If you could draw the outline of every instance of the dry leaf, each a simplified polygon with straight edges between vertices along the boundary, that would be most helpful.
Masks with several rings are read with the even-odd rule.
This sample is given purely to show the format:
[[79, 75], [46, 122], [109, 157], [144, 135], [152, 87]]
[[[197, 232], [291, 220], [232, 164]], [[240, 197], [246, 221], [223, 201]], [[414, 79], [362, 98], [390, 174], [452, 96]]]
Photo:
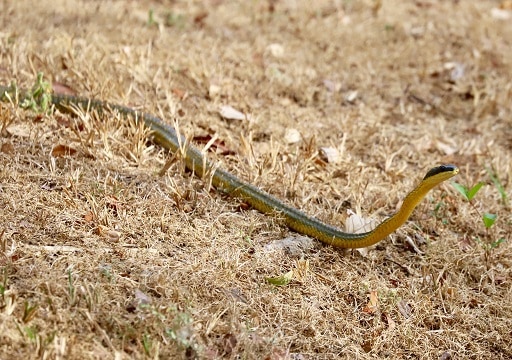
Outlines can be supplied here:
[[84, 220], [88, 223], [93, 221], [94, 219], [94, 214], [90, 211], [88, 212], [84, 215]]
[[465, 68], [464, 64], [457, 62], [447, 62], [443, 64], [445, 69], [450, 71], [450, 80], [454, 82], [464, 77], [465, 73]]
[[293, 279], [294, 275], [294, 271], [290, 269], [290, 271], [282, 275], [275, 277], [266, 277], [265, 280], [269, 283], [276, 286], [284, 286], [288, 284]]
[[187, 95], [188, 93], [186, 91], [179, 88], [172, 88], [171, 90], [174, 96], [176, 96], [179, 100], [183, 100]]
[[32, 122], [35, 123], [42, 123], [44, 119], [44, 116], [41, 114], [37, 114], [33, 117]]
[[283, 57], [285, 51], [282, 45], [275, 43], [267, 46], [267, 49], [270, 54], [274, 57], [279, 58]]
[[373, 344], [371, 340], [365, 340], [361, 345], [361, 346], [366, 353], [370, 352], [372, 350]]
[[217, 150], [216, 152], [219, 154], [226, 156], [227, 155], [235, 155], [236, 153], [235, 151], [228, 148], [223, 140], [214, 139], [211, 135], [207, 134], [206, 135], [202, 135], [194, 136], [193, 138], [194, 142], [202, 144], [207, 144], [211, 142], [210, 147], [209, 145], [208, 150]]
[[202, 11], [197, 14], [193, 17], [194, 24], [198, 25], [200, 27], [204, 27], [205, 24], [205, 20], [208, 16], [210, 14], [206, 11]]
[[411, 317], [412, 315], [412, 310], [409, 304], [403, 300], [402, 300], [398, 302], [397, 306], [400, 313], [407, 319]]
[[119, 241], [121, 237], [121, 233], [117, 231], [111, 230], [104, 232], [104, 236], [108, 238], [108, 240], [113, 242], [117, 242]]
[[292, 128], [287, 128], [285, 131], [284, 138], [287, 144], [292, 144], [297, 143], [301, 140], [301, 136], [300, 132], [296, 129]]
[[335, 164], [340, 162], [341, 160], [340, 152], [336, 148], [330, 147], [321, 147], [319, 150], [319, 155], [322, 160], [331, 163]]
[[152, 298], [140, 290], [136, 288], [135, 293], [135, 300], [137, 303], [138, 304], [142, 304], [147, 305], [152, 303]]
[[217, 95], [221, 92], [221, 87], [218, 85], [214, 84], [210, 84], [208, 91], [208, 93], [211, 99]]
[[373, 230], [375, 223], [373, 220], [361, 217], [350, 210], [348, 211], [349, 216], [345, 224], [345, 228], [346, 232], [353, 233], [362, 233]]
[[52, 150], [51, 155], [54, 157], [58, 157], [69, 156], [74, 155], [77, 151], [77, 150], [66, 145], [56, 145]]
[[247, 116], [243, 113], [239, 111], [228, 105], [222, 105], [220, 109], [219, 114], [224, 118], [230, 120], [247, 120]]
[[[353, 233], [361, 233], [370, 231], [374, 228], [376, 224], [374, 220], [364, 218], [356, 214], [350, 210], [346, 210], [349, 215], [345, 223], [345, 228], [346, 232]], [[368, 256], [368, 248], [357, 248], [356, 251], [360, 253], [361, 256], [366, 257]]]
[[14, 153], [15, 150], [13, 145], [9, 142], [2, 144], [2, 145], [0, 149], [1, 152], [6, 154], [10, 154]]
[[77, 95], [76, 91], [74, 90], [70, 87], [62, 83], [58, 82], [53, 82], [52, 84], [52, 88], [54, 92], [54, 93], [58, 94], [69, 95]]
[[23, 138], [29, 138], [31, 133], [31, 127], [26, 123], [21, 123], [17, 124], [11, 124], [9, 127], [9, 133], [11, 136]]
[[331, 92], [338, 92], [341, 90], [342, 86], [343, 85], [339, 82], [336, 82], [329, 79], [324, 79], [323, 82], [323, 84], [328, 91]]
[[391, 330], [395, 329], [396, 328], [396, 324], [395, 322], [388, 313], [385, 313], [387, 324], [388, 322], [388, 329]]
[[345, 100], [350, 103], [354, 103], [358, 96], [358, 91], [356, 90], [348, 92], [345, 96]]
[[95, 230], [96, 234], [113, 242], [118, 242], [121, 237], [121, 233], [113, 230], [109, 230], [104, 226], [99, 225]]
[[371, 314], [375, 313], [378, 309], [378, 292], [372, 290], [368, 296], [369, 296], [369, 300], [368, 304], [361, 310], [365, 313]]
[[223, 289], [224, 294], [233, 298], [233, 300], [246, 304], [250, 303], [249, 302], [249, 301], [239, 288], [233, 288], [229, 289]]
[[497, 8], [492, 8], [491, 11], [491, 15], [494, 19], [501, 20], [506, 20], [510, 19], [511, 15], [511, 13], [509, 10]]
[[457, 288], [453, 287], [447, 287], [446, 289], [445, 287], [443, 292], [447, 298], [455, 298], [457, 295]]

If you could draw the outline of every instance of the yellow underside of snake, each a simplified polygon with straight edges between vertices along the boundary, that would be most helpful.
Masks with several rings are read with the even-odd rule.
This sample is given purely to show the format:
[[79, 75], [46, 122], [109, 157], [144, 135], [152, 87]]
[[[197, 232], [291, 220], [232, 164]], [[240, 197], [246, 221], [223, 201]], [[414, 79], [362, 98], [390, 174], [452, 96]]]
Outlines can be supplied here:
[[[264, 213], [280, 215], [288, 227], [300, 233], [311, 236], [325, 243], [336, 247], [347, 248], [358, 248], [370, 246], [382, 240], [402, 225], [409, 217], [415, 208], [432, 188], [457, 174], [459, 170], [455, 165], [441, 165], [431, 169], [420, 182], [404, 199], [401, 207], [398, 212], [381, 223], [371, 231], [357, 234], [344, 232], [333, 226], [324, 223], [286, 204], [258, 188], [241, 180], [232, 174], [219, 168], [213, 170], [212, 181], [213, 186], [248, 203], [254, 208]], [[180, 145], [185, 143], [185, 139], [172, 128], [156, 116], [120, 105], [113, 104], [103, 101], [70, 95], [52, 94], [51, 101], [56, 108], [65, 113], [72, 113], [74, 106], [96, 111], [100, 114], [105, 111], [116, 111], [123, 115], [143, 122], [151, 131], [153, 141], [163, 147], [173, 152], [180, 151]], [[201, 152], [192, 146], [186, 146], [184, 160], [187, 168], [202, 178], [208, 169], [212, 169], [210, 162], [206, 160]], [[0, 98], [5, 101], [10, 101], [14, 98], [22, 99], [28, 92], [10, 87], [0, 87]]]

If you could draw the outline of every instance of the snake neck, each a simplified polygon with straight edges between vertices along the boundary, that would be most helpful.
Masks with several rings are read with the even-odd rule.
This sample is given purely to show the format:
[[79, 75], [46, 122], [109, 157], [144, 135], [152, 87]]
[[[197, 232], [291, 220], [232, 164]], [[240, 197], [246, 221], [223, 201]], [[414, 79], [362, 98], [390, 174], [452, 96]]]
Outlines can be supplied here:
[[[419, 203], [423, 200], [426, 195], [436, 184], [432, 182], [426, 181], [423, 182], [408, 194], [404, 199], [401, 207], [397, 213], [384, 221], [372, 231], [373, 234], [378, 235], [379, 240], [387, 236], [393, 232], [398, 228], [405, 223]], [[376, 240], [374, 243], [379, 241], [376, 235]]]

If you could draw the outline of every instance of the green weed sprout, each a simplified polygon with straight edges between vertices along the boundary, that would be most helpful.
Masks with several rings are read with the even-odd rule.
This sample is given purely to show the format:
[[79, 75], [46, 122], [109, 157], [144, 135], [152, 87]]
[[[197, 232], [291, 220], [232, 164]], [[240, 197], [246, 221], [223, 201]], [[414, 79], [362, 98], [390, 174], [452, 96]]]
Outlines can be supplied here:
[[[479, 182], [470, 188], [456, 182], [452, 182], [452, 184], [455, 188], [471, 206], [482, 220], [486, 231], [487, 237], [491, 238], [490, 230], [495, 223], [497, 219], [497, 215], [495, 214], [485, 212], [482, 214], [475, 205], [474, 199], [477, 194], [484, 184], [483, 182]], [[486, 251], [488, 253], [499, 246], [499, 245], [505, 241], [505, 238], [501, 238], [497, 240], [493, 240], [489, 242], [484, 242], [479, 238], [477, 236], [476, 240]], [[503, 187], [501, 187], [502, 192], [500, 191], [502, 199], [506, 199], [506, 194], [503, 189]], [[492, 181], [496, 184], [494, 180]], [[505, 197], [502, 195], [505, 194]]]
[[43, 73], [39, 72], [37, 75], [37, 79], [36, 82], [29, 93], [25, 97], [20, 105], [23, 109], [30, 109], [36, 112], [42, 113], [46, 113], [49, 111], [51, 104], [51, 96], [52, 88], [50, 83], [44, 79]]
[[22, 109], [29, 109], [39, 114], [44, 113], [44, 114], [48, 113], [51, 108], [52, 102], [52, 87], [50, 83], [44, 79], [43, 73], [39, 72], [37, 75], [37, 80], [33, 87], [27, 92], [20, 93], [19, 88], [15, 82], [12, 82], [9, 87], [4, 90], [0, 95], [0, 100], [8, 100], [11, 104], [15, 102], [19, 104]]

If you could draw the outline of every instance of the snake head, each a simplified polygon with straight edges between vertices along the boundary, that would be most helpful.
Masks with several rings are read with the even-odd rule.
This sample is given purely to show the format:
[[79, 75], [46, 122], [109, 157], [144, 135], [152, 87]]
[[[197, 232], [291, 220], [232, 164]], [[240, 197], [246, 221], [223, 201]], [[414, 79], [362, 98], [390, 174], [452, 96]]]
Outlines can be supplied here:
[[429, 170], [423, 179], [424, 180], [434, 176], [443, 174], [447, 177], [445, 178], [447, 179], [459, 173], [459, 169], [457, 166], [450, 164], [445, 164], [433, 168]]

